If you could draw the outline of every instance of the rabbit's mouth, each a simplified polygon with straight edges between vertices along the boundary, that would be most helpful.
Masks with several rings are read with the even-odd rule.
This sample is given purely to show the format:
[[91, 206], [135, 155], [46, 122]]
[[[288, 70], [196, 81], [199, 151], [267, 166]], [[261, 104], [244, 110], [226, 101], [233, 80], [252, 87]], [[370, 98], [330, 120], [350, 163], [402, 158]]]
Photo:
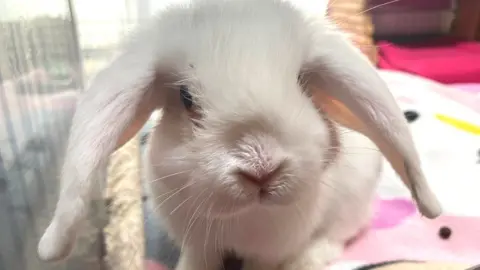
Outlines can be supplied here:
[[294, 200], [294, 196], [291, 194], [294, 192], [286, 192], [281, 190], [271, 189], [265, 189], [261, 188], [258, 192], [257, 197], [257, 203], [263, 206], [270, 206], [268, 205], [274, 206], [289, 205]]
[[292, 181], [291, 177], [277, 177], [279, 178], [266, 185], [261, 186], [247, 182], [243, 182], [238, 179], [223, 192], [217, 193], [215, 206], [210, 210], [212, 210], [222, 216], [225, 215], [236, 214], [254, 208], [260, 208], [279, 207], [291, 205], [300, 197], [298, 193], [301, 192], [298, 186], [293, 184], [298, 181]]
[[296, 196], [294, 194], [298, 193], [297, 187], [293, 186], [294, 181], [291, 181], [292, 179], [285, 177], [281, 177], [267, 185], [250, 187], [243, 187], [248, 195], [246, 199], [252, 207], [261, 206], [259, 207], [278, 206], [287, 205], [291, 204], [294, 200]]
[[274, 208], [288, 206], [294, 204], [296, 200], [302, 197], [298, 195], [301, 191], [298, 186], [290, 185], [285, 183], [296, 181], [289, 181], [283, 178], [279, 178], [278, 181], [274, 181], [271, 185], [261, 187], [253, 184], [243, 183], [237, 180], [229, 185], [224, 185], [223, 188], [216, 187], [208, 190], [215, 190], [212, 195], [204, 195], [209, 197], [203, 208], [205, 214], [211, 217], [222, 219], [227, 218], [255, 209]]

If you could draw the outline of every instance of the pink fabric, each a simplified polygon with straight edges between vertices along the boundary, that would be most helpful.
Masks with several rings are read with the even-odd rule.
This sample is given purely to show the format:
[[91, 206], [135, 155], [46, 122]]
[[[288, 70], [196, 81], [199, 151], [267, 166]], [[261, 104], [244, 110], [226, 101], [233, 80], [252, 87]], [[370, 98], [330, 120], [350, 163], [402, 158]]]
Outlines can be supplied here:
[[[410, 211], [415, 208], [410, 200], [398, 200], [379, 200], [377, 215], [372, 224], [371, 228], [347, 248], [342, 260], [357, 260], [372, 263], [401, 259], [469, 263], [480, 264], [480, 217], [442, 216], [434, 220], [429, 220], [420, 216], [416, 211]], [[453, 231], [449, 239], [443, 239], [437, 234], [442, 226], [446, 226]]]
[[146, 266], [146, 270], [167, 270], [169, 269], [165, 266], [157, 262], [150, 260], [146, 260], [145, 264]]
[[[476, 95], [480, 95], [480, 84], [478, 83], [468, 83], [464, 84], [455, 84], [449, 85], [460, 90], [464, 92], [470, 93]], [[480, 77], [480, 74], [479, 75]]]
[[468, 84], [454, 84], [453, 87], [432, 87], [432, 90], [451, 100], [455, 101], [479, 113], [480, 113], [480, 84], [469, 84], [466, 86]]
[[403, 219], [407, 216], [413, 215], [416, 211], [416, 207], [412, 204], [410, 200], [402, 199], [393, 199], [389, 200], [378, 200], [376, 204], [376, 211], [370, 229], [383, 229], [392, 228], [400, 224]]
[[456, 83], [480, 83], [480, 43], [475, 42], [459, 41], [448, 39], [438, 39], [420, 44], [410, 45], [398, 45], [387, 42], [379, 42], [379, 67], [383, 69], [397, 70], [415, 74], [440, 82], [449, 84]]

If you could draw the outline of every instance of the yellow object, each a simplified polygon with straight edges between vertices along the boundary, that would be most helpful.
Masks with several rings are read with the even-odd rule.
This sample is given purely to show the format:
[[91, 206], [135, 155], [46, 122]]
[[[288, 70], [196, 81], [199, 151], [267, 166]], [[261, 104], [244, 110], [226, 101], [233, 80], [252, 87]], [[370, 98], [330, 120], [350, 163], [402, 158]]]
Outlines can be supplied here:
[[475, 125], [471, 123], [461, 120], [448, 116], [440, 114], [436, 114], [437, 119], [458, 129], [471, 133], [475, 135], [480, 135], [480, 126]]

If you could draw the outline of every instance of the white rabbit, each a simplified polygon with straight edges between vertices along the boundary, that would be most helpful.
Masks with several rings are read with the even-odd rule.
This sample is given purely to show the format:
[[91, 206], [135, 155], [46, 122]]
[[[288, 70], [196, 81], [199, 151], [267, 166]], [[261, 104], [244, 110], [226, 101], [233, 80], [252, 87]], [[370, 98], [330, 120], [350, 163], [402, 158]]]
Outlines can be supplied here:
[[151, 191], [156, 198], [157, 209], [167, 225], [172, 237], [182, 249], [178, 270], [219, 269], [223, 253], [232, 251], [246, 260], [246, 269], [321, 269], [341, 252], [344, 242], [356, 234], [369, 219], [369, 206], [380, 168], [379, 148], [411, 191], [422, 213], [431, 219], [440, 214], [441, 208], [424, 178], [407, 124], [393, 98], [373, 67], [325, 18], [306, 16], [286, 2], [271, 0], [205, 0], [186, 5], [173, 6], [160, 14], [153, 24], [139, 30], [122, 53], [94, 79], [79, 105], [74, 119], [62, 176], [62, 188], [54, 217], [39, 244], [39, 256], [45, 260], [58, 260], [68, 255], [73, 245], [78, 222], [84, 220], [91, 195], [95, 173], [104, 171], [110, 154], [137, 132], [154, 109], [163, 109], [163, 115], [151, 137], [146, 168]]
[[[173, 237], [184, 252], [177, 269], [221, 269], [220, 264], [224, 251], [232, 251], [246, 261], [246, 269], [321, 269], [328, 261], [341, 253], [345, 241], [350, 239], [368, 221], [370, 204], [381, 164], [380, 154], [373, 143], [361, 134], [337, 128], [327, 120], [323, 120], [314, 109], [311, 113], [301, 112], [297, 121], [270, 126], [269, 120], [261, 120], [261, 111], [253, 120], [265, 121], [258, 126], [233, 117], [222, 124], [226, 131], [223, 135], [204, 133], [207, 137], [201, 139], [190, 133], [179, 138], [178, 131], [183, 129], [189, 119], [182, 121], [167, 112], [155, 131], [151, 141], [149, 152], [151, 162], [149, 168], [152, 193], [159, 211]], [[294, 107], [289, 110], [280, 110], [274, 117], [289, 118], [298, 111]], [[229, 123], [236, 123], [242, 127], [236, 127]], [[290, 130], [303, 130], [292, 134]]]

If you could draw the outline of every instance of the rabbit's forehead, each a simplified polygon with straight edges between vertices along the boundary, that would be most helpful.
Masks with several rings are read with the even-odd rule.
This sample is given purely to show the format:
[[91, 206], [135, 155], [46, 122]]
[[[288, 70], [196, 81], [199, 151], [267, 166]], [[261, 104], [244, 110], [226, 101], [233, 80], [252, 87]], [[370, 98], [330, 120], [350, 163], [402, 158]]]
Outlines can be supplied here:
[[[200, 100], [218, 106], [222, 104], [232, 104], [249, 103], [240, 106], [252, 105], [260, 102], [264, 107], [268, 104], [281, 104], [289, 94], [300, 94], [301, 92], [297, 82], [297, 78], [304, 60], [304, 52], [302, 46], [295, 46], [298, 41], [289, 40], [282, 43], [270, 43], [270, 39], [264, 37], [259, 34], [251, 33], [248, 38], [235, 40], [236, 36], [218, 40], [216, 44], [213, 40], [199, 41], [188, 59], [186, 77], [191, 83], [191, 90], [200, 96]], [[294, 101], [290, 98], [290, 107]]]
[[250, 95], [260, 95], [263, 91], [268, 90], [272, 94], [278, 91], [283, 91], [287, 88], [291, 88], [296, 86], [300, 65], [292, 62], [285, 58], [272, 57], [269, 59], [264, 56], [252, 54], [237, 58], [226, 55], [226, 58], [211, 61], [205, 65], [201, 62], [192, 64], [193, 68], [189, 71], [193, 82], [193, 86], [197, 89], [197, 93], [213, 99], [223, 97], [218, 95], [227, 95], [230, 97], [241, 92], [251, 91]]
[[280, 33], [269, 37], [261, 30], [254, 31], [244, 31], [240, 34], [224, 32], [209, 38], [205, 36], [197, 41], [194, 46], [189, 46], [187, 53], [188, 70], [187, 74], [199, 81], [204, 87], [228, 87], [232, 84], [246, 87], [253, 84], [265, 84], [277, 81], [296, 79], [299, 72], [305, 60], [307, 53], [305, 42], [299, 38], [286, 35], [282, 37]]
[[185, 20], [177, 20], [175, 36], [179, 37], [176, 42], [172, 42], [173, 50], [182, 52], [182, 60], [179, 69], [182, 74], [181, 78], [190, 82], [191, 90], [202, 96], [210, 102], [222, 102], [226, 99], [242, 99], [234, 95], [244, 92], [249, 92], [249, 98], [260, 95], [266, 96], [261, 92], [267, 91], [273, 98], [278, 95], [274, 92], [289, 91], [293, 88], [297, 88], [297, 76], [308, 55], [311, 43], [311, 34], [307, 23], [299, 13], [289, 6], [276, 1], [263, 1], [259, 2], [253, 1], [240, 1], [222, 2], [221, 6], [201, 6], [189, 13]]
[[269, 68], [267, 70], [292, 70], [299, 69], [307, 55], [305, 43], [298, 39], [286, 37], [275, 39], [270, 37], [266, 37], [267, 33], [250, 33], [234, 34], [224, 33], [225, 37], [200, 38], [196, 42], [195, 46], [190, 46], [187, 50], [187, 58], [190, 62], [189, 64], [195, 67], [197, 71], [206, 73], [210, 72], [221, 73], [222, 71], [249, 72], [252, 70]]
[[295, 10], [289, 6], [276, 1], [233, 1], [224, 3], [215, 9], [199, 8], [194, 13], [196, 19], [188, 24], [180, 19], [177, 34], [183, 37], [180, 46], [185, 48], [188, 57], [198, 68], [206, 71], [213, 70], [217, 72], [235, 70], [239, 72], [245, 69], [250, 70], [256, 67], [274, 69], [296, 68], [307, 53], [311, 38], [308, 25], [304, 18]]

